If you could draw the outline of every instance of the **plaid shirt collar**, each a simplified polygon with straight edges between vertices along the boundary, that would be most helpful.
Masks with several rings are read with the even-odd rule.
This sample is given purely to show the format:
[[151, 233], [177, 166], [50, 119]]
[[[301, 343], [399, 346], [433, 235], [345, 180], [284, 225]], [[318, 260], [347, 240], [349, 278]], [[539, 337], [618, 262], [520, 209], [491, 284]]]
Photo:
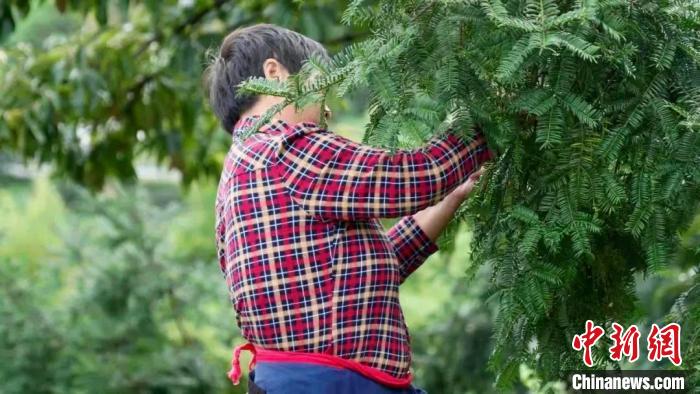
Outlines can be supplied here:
[[[250, 116], [241, 117], [235, 124], [232, 130], [232, 138], [239, 138], [259, 119], [260, 115], [248, 115]], [[264, 133], [273, 128], [272, 125], [280, 125], [282, 129], [289, 129], [290, 125], [286, 121], [279, 119], [269, 121], [256, 132]], [[318, 127], [318, 123], [306, 121], [308, 122], [301, 122], [297, 124], [305, 127], [312, 128]]]
[[252, 126], [256, 122], [260, 115], [253, 115], [249, 116], [241, 117], [235, 124], [232, 131], [232, 135], [234, 138], [238, 138], [244, 134], [248, 128]]

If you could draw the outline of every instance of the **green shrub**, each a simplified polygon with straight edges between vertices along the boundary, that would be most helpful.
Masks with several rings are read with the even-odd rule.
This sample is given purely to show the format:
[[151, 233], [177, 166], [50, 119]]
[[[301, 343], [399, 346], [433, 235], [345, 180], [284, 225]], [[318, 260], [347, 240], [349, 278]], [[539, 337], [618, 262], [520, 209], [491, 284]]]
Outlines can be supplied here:
[[[495, 349], [490, 361], [503, 388], [516, 379], [522, 362], [532, 366], [545, 381], [561, 378], [565, 370], [582, 368], [581, 355], [571, 349], [571, 337], [582, 331], [587, 318], [606, 325], [614, 321], [626, 324], [635, 316], [634, 273], [654, 273], [667, 266], [679, 241], [677, 234], [688, 226], [700, 199], [700, 85], [698, 35], [700, 8], [698, 1], [540, 0], [397, 1], [374, 3], [355, 0], [343, 15], [346, 22], [369, 27], [373, 34], [336, 56], [329, 66], [314, 58], [297, 77], [284, 84], [257, 79], [243, 85], [250, 92], [285, 96], [285, 104], [303, 105], [311, 101], [324, 101], [332, 88], [339, 96], [358, 88], [370, 90], [370, 118], [364, 141], [388, 148], [414, 146], [450, 128], [467, 135], [473, 127], [481, 127], [499, 156], [485, 178], [488, 183], [472, 201], [469, 211], [475, 221], [474, 268], [487, 263], [493, 267], [491, 298], [498, 304], [495, 320]], [[599, 347], [593, 355], [599, 368], [611, 364], [606, 349]], [[311, 71], [321, 75], [309, 83]]]
[[104, 393], [143, 392], [243, 392], [245, 386], [233, 387], [226, 376], [231, 349], [237, 336], [233, 311], [227, 302], [226, 288], [215, 260], [211, 206], [213, 188], [194, 189], [183, 200], [175, 187], [174, 201], [161, 208], [153, 203], [153, 195], [144, 187], [112, 188], [99, 196], [93, 196], [81, 189], [70, 186], [61, 188], [71, 197], [67, 210], [56, 190], [44, 179], [37, 180], [28, 200], [19, 203], [5, 193], [0, 193], [4, 220], [0, 233], [0, 356], [0, 378], [3, 393], [42, 392], [97, 392]]

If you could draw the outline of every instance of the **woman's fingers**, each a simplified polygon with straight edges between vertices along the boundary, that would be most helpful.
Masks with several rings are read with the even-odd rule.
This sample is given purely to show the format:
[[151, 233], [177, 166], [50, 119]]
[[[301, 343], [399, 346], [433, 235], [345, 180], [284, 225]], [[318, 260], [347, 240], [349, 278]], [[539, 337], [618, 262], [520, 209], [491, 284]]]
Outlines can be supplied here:
[[459, 186], [455, 191], [459, 198], [462, 200], [466, 199], [473, 189], [475, 184], [482, 175], [484, 171], [484, 167], [480, 167], [478, 170], [471, 174], [467, 180]]
[[476, 171], [470, 175], [469, 180], [474, 179], [474, 180], [478, 180], [481, 175], [483, 174], [484, 168], [483, 166]]

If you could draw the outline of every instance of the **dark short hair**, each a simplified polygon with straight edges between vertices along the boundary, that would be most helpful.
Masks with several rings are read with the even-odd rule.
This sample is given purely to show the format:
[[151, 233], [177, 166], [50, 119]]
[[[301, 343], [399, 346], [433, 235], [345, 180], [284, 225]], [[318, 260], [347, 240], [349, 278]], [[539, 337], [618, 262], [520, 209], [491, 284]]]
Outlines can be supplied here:
[[263, 64], [266, 59], [273, 58], [279, 62], [292, 74], [297, 73], [305, 61], [314, 53], [327, 60], [328, 55], [324, 47], [316, 41], [303, 35], [285, 28], [270, 24], [258, 24], [237, 29], [226, 36], [218, 52], [205, 72], [205, 84], [208, 94], [211, 107], [221, 122], [222, 127], [230, 133], [243, 112], [251, 107], [257, 99], [256, 95], [237, 95], [237, 85], [242, 82], [252, 77], [264, 77]]

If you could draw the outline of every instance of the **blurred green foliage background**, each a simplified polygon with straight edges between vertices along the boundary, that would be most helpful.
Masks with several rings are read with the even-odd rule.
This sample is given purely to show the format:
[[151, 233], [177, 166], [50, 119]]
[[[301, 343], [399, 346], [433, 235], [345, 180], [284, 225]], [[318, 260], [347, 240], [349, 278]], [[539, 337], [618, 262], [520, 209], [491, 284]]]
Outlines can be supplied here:
[[[368, 33], [339, 24], [345, 2], [241, 1], [55, 1], [0, 1], [0, 313], [0, 393], [39, 393], [110, 392], [167, 393], [245, 392], [245, 384], [234, 388], [226, 376], [232, 347], [241, 340], [215, 256], [213, 202], [218, 173], [229, 141], [206, 106], [201, 89], [201, 76], [208, 54], [229, 30], [244, 24], [262, 21], [288, 26], [323, 42], [333, 53]], [[416, 384], [433, 393], [491, 393], [494, 377], [486, 365], [491, 349], [493, 309], [487, 297], [488, 268], [466, 279], [470, 256], [450, 252], [456, 243], [464, 251], [471, 238], [467, 223], [440, 239], [441, 249], [401, 287], [401, 299], [412, 336]], [[684, 237], [673, 264], [658, 276], [637, 279], [639, 324], [645, 327], [670, 315], [683, 316], [685, 332], [697, 335], [700, 319], [697, 311], [679, 309], [677, 299], [698, 300], [697, 270], [700, 263], [700, 215]], [[361, 94], [331, 104], [336, 116], [331, 129], [359, 141], [366, 117], [363, 98]], [[519, 392], [558, 392], [562, 384], [542, 381], [526, 366], [522, 366]], [[700, 365], [698, 342], [693, 335], [683, 346], [688, 365]]]

